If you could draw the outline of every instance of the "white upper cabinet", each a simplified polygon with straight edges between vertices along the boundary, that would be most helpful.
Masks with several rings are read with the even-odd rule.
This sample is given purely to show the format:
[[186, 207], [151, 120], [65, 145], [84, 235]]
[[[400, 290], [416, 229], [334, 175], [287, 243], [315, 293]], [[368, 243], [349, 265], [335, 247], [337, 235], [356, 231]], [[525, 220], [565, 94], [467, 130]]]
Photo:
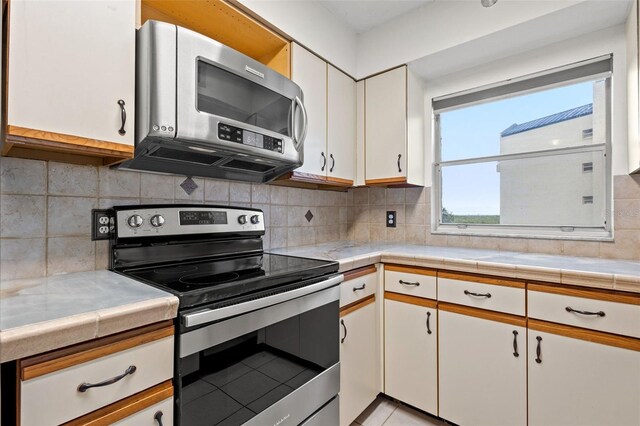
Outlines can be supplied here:
[[359, 80], [356, 85], [356, 177], [355, 186], [365, 186], [365, 80]]
[[406, 65], [366, 79], [365, 84], [365, 149], [366, 153], [365, 180], [367, 185], [386, 184], [401, 184], [424, 185], [425, 178], [424, 137], [424, 91], [420, 80], [409, 71]]
[[341, 181], [346, 184], [353, 185], [356, 176], [356, 84], [354, 80], [329, 64], [327, 83], [327, 117], [328, 121], [327, 132], [327, 150], [328, 154], [327, 177], [329, 181]]
[[[69, 139], [81, 137], [94, 143], [107, 142], [128, 145], [134, 145], [135, 38], [136, 2], [115, 0], [85, 1], [52, 1], [11, 0], [9, 8], [8, 115], [9, 133], [19, 136], [70, 143]], [[126, 114], [126, 124], [122, 125], [122, 107]]]
[[308, 115], [308, 129], [304, 144], [304, 164], [295, 171], [319, 176], [326, 176], [328, 160], [328, 156], [326, 148], [327, 138], [327, 63], [296, 43], [292, 43], [292, 80], [301, 87], [304, 97], [303, 101]]

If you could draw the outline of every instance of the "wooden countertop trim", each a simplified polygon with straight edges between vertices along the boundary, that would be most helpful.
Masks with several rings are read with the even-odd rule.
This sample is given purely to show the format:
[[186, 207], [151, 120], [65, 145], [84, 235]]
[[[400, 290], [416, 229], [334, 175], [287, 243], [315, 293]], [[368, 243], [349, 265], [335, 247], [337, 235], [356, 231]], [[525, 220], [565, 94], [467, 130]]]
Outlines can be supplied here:
[[613, 302], [636, 305], [640, 305], [640, 294], [626, 293], [618, 291], [594, 289], [583, 288], [579, 288], [562, 284], [554, 284], [530, 283], [530, 282], [526, 285], [528, 290], [569, 296], [586, 298], [605, 301]]
[[528, 319], [528, 329], [538, 331], [591, 342], [640, 352], [640, 339], [626, 336], [622, 336], [609, 333], [591, 330], [532, 319]]
[[408, 266], [396, 264], [384, 264], [385, 271], [402, 272], [430, 276], [437, 276], [437, 269], [426, 268], [413, 266]]
[[375, 302], [375, 294], [371, 294], [371, 295], [352, 303], [345, 306], [340, 309], [340, 313], [339, 315], [341, 318], [349, 314], [370, 304]]
[[526, 327], [527, 323], [526, 318], [509, 314], [470, 307], [452, 304], [445, 302], [439, 302], [438, 307], [439, 310], [445, 311], [478, 318], [509, 324], [521, 327]]
[[19, 361], [20, 378], [24, 381], [38, 377], [76, 365], [144, 344], [175, 335], [172, 321], [169, 320], [142, 327], [69, 347], [24, 359]]
[[377, 272], [377, 269], [375, 265], [371, 265], [351, 270], [344, 273], [344, 281], [348, 281], [364, 276], [372, 274]]
[[384, 295], [384, 299], [396, 301], [409, 304], [421, 306], [435, 309], [437, 308], [438, 302], [434, 300], [428, 299], [387, 291], [385, 291]]
[[396, 178], [391, 178], [371, 179], [365, 180], [365, 185], [369, 186], [370, 185], [374, 186], [378, 185], [399, 184], [405, 184], [407, 181], [406, 177], [394, 177]]
[[[110, 425], [167, 399], [173, 397], [173, 387], [170, 379], [160, 384], [92, 412], [86, 415], [66, 423], [63, 426], [87, 426]], [[169, 418], [171, 413], [164, 413], [163, 420]]]
[[444, 271], [438, 270], [438, 278], [443, 278], [460, 280], [485, 284], [518, 288], [525, 289], [525, 281], [507, 278], [481, 275], [471, 273]]

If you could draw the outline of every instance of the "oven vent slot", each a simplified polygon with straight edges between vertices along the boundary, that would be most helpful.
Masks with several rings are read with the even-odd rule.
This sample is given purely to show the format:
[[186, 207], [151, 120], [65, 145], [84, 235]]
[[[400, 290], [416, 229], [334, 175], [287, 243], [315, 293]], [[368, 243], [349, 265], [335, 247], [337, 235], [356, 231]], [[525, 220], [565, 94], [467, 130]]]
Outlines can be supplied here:
[[211, 165], [222, 159], [222, 157], [209, 154], [185, 151], [166, 148], [161, 147], [149, 155], [150, 157], [161, 158], [169, 160], [186, 162], [207, 165]]
[[238, 169], [246, 171], [259, 172], [263, 173], [271, 170], [275, 168], [276, 166], [265, 164], [250, 162], [243, 161], [235, 159], [220, 166], [226, 168]]

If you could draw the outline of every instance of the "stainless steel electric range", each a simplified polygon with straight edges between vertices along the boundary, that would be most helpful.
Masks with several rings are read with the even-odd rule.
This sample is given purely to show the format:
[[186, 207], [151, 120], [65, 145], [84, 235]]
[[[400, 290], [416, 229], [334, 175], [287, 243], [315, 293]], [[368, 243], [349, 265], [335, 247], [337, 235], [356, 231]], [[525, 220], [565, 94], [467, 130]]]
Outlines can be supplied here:
[[175, 423], [179, 425], [334, 425], [338, 425], [339, 357], [339, 285], [343, 278], [335, 262], [269, 254], [263, 251], [262, 237], [265, 231], [263, 211], [253, 209], [199, 205], [115, 206], [111, 212], [115, 226], [110, 243], [110, 266], [112, 270], [174, 294], [181, 300], [176, 320], [175, 377]]

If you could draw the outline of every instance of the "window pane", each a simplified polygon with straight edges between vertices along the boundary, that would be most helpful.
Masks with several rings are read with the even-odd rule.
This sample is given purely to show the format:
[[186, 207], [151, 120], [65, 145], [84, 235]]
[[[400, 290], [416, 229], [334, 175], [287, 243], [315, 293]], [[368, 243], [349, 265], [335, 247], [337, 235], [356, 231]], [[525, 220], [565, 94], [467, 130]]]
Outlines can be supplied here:
[[[606, 200], [604, 153], [598, 151], [509, 160], [464, 165], [444, 166], [442, 170], [442, 223], [491, 224], [530, 226], [561, 226], [604, 227]], [[591, 162], [591, 171], [585, 171], [583, 166]]]
[[527, 152], [583, 145], [606, 143], [606, 80], [597, 80], [564, 86], [452, 110], [440, 114], [441, 160], [447, 161], [478, 157]]

